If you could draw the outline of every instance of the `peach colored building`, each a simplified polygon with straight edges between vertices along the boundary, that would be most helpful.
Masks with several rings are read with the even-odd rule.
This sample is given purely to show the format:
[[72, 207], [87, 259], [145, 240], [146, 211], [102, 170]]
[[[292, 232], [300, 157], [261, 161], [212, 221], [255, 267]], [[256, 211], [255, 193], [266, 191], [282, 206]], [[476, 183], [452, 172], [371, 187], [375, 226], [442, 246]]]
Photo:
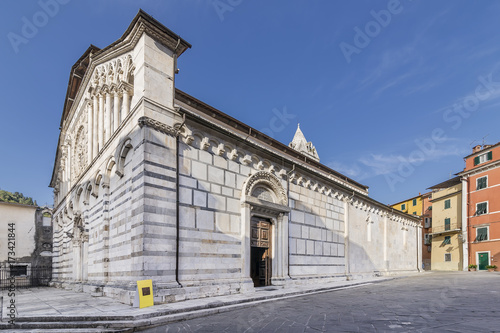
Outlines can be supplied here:
[[465, 162], [465, 169], [459, 174], [462, 178], [463, 190], [463, 215], [462, 223], [466, 228], [464, 235], [468, 240], [468, 246], [464, 248], [464, 257], [463, 270], [467, 269], [468, 264], [476, 264], [479, 270], [485, 270], [487, 265], [498, 265], [500, 257], [500, 143], [493, 145], [474, 146], [472, 153], [464, 158]]
[[463, 254], [464, 240], [462, 232], [462, 187], [461, 178], [458, 176], [428, 188], [432, 190], [432, 232], [432, 270], [445, 271], [457, 271], [463, 269]]

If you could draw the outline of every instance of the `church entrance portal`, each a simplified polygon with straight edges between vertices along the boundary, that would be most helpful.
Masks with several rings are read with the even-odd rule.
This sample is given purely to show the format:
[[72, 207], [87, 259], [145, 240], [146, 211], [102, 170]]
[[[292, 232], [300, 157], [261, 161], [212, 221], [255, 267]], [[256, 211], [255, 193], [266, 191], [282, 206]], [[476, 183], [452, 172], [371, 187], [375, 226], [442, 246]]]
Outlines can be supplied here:
[[267, 286], [271, 285], [272, 268], [271, 259], [271, 224], [269, 220], [255, 217], [253, 217], [251, 221], [251, 258], [250, 262], [251, 268], [251, 277], [255, 287]]

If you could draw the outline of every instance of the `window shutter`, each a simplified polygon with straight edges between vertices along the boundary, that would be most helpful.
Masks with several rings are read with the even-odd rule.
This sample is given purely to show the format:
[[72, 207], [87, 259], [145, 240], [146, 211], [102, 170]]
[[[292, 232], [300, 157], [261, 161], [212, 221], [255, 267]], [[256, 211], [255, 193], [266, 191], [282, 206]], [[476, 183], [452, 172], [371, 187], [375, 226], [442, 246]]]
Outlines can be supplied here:
[[487, 158], [488, 162], [490, 160], [492, 160], [492, 151], [491, 151], [487, 153]]
[[479, 156], [478, 156], [474, 158], [474, 165], [478, 165], [479, 163]]

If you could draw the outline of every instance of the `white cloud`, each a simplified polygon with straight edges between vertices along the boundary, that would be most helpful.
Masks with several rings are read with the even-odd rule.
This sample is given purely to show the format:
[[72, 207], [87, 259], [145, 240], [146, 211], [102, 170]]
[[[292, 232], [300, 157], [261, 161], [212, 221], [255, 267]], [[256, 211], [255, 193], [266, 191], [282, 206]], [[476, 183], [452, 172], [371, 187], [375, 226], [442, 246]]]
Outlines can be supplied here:
[[387, 175], [393, 173], [397, 173], [403, 164], [409, 163], [416, 167], [422, 166], [425, 163], [436, 162], [443, 158], [454, 156], [460, 157], [467, 155], [468, 150], [461, 147], [468, 147], [460, 139], [454, 138], [447, 138], [440, 143], [426, 150], [422, 149], [415, 143], [406, 149], [407, 153], [369, 153], [360, 157], [353, 164], [347, 164], [337, 161], [329, 163], [328, 166], [337, 171], [359, 181], [370, 178], [382, 175]]

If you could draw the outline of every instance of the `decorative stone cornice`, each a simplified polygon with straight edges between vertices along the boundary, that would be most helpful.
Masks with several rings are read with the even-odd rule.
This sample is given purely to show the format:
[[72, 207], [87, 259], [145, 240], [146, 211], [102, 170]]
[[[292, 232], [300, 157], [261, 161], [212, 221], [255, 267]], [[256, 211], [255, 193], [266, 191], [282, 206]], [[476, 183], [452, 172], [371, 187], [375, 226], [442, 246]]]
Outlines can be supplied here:
[[153, 129], [159, 132], [169, 135], [176, 136], [178, 132], [176, 129], [170, 126], [148, 117], [142, 117], [138, 119], [138, 123], [141, 128], [146, 127], [152, 128]]
[[261, 184], [267, 185], [274, 193], [278, 199], [280, 205], [287, 205], [288, 201], [286, 192], [282, 185], [277, 177], [270, 173], [266, 171], [260, 171], [250, 176], [246, 182], [243, 193], [245, 197], [251, 197], [252, 192], [256, 185]]

